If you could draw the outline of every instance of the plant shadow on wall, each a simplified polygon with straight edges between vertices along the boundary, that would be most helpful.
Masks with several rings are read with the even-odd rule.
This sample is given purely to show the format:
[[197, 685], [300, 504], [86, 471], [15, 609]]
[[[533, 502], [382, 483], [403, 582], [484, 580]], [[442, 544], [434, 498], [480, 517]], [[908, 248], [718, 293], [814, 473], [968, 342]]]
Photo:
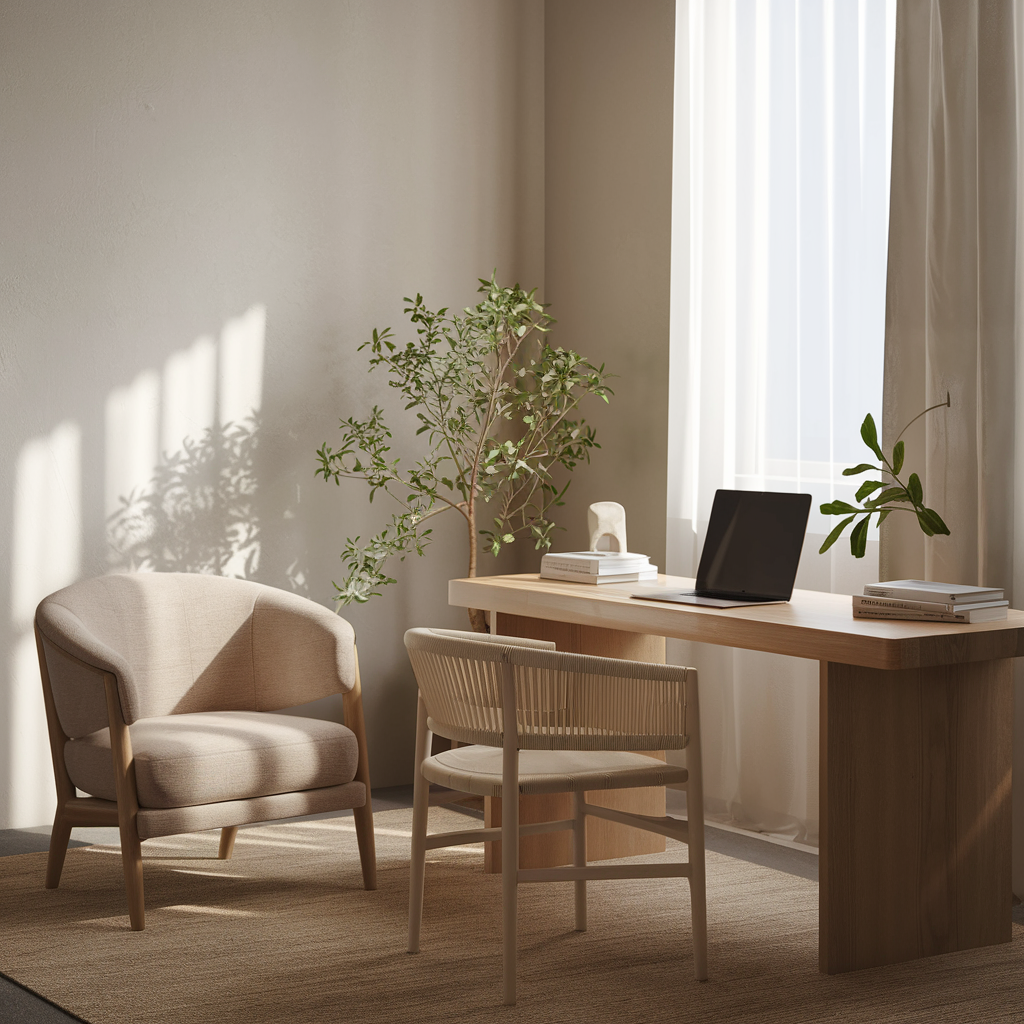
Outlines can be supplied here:
[[[575, 352], [550, 345], [545, 336], [554, 322], [532, 291], [499, 286], [493, 278], [479, 280], [483, 300], [453, 317], [446, 308], [429, 311], [421, 295], [403, 300], [417, 337], [399, 346], [387, 328], [359, 347], [370, 349], [370, 370], [383, 367], [418, 425], [416, 435], [425, 435], [427, 452], [408, 468], [391, 456], [391, 432], [376, 405], [367, 419], [342, 419], [343, 437], [337, 450], [325, 443], [318, 451], [318, 475], [337, 484], [344, 478], [365, 480], [370, 489], [370, 502], [379, 490], [389, 495], [402, 509], [366, 544], [349, 537], [342, 555], [349, 575], [337, 589], [339, 603], [364, 602], [394, 580], [385, 569], [389, 558], [422, 555], [431, 538], [431, 519], [448, 511], [460, 514], [466, 523], [468, 546], [468, 576], [477, 576], [479, 547], [495, 556], [519, 537], [529, 538], [537, 550], [549, 550], [555, 525], [549, 513], [562, 503], [567, 486], [555, 480], [554, 470], [571, 471], [597, 446], [594, 431], [575, 411], [588, 394], [608, 402], [607, 374]], [[470, 609], [470, 620], [475, 631], [488, 631], [483, 611]]]
[[[185, 438], [179, 451], [163, 456], [149, 484], [120, 498], [120, 506], [108, 519], [108, 539], [113, 550], [115, 566], [121, 570], [204, 573], [251, 579], [259, 572], [263, 531], [259, 501], [258, 458], [262, 427], [260, 418], [254, 414], [241, 423], [228, 423], [208, 428], [199, 438]], [[295, 562], [285, 572], [292, 590], [303, 592], [305, 575]], [[284, 518], [292, 518], [294, 510], [284, 509]]]

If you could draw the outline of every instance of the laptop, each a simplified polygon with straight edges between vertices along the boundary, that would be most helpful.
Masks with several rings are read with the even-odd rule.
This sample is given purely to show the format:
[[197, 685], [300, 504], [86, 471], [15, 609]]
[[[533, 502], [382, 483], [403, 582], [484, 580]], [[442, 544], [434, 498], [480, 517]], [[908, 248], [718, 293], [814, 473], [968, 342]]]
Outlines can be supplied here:
[[630, 595], [636, 598], [724, 608], [788, 602], [792, 594], [811, 505], [810, 494], [724, 490], [716, 491], [694, 590], [676, 590], [652, 587], [636, 591]]

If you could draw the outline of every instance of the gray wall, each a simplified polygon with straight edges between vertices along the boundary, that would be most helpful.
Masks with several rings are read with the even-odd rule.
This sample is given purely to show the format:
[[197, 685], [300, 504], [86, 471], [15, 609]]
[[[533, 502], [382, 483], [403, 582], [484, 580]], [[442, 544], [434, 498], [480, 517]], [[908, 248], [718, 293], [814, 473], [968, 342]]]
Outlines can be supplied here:
[[[355, 351], [374, 326], [401, 326], [403, 296], [420, 291], [439, 306], [471, 303], [475, 279], [496, 267], [502, 280], [543, 281], [543, 4], [518, 0], [266, 0], [142, 3], [125, 0], [0, 0], [0, 418], [0, 641], [0, 828], [39, 825], [52, 816], [53, 788], [31, 632], [32, 609], [46, 592], [113, 566], [105, 521], [120, 493], [151, 480], [156, 452], [199, 441], [182, 465], [205, 480], [204, 453], [227, 459], [224, 494], [240, 506], [236, 515], [189, 506], [201, 492], [167, 486], [171, 514], [158, 521], [165, 569], [210, 564], [225, 546], [260, 555], [254, 567], [235, 561], [234, 570], [330, 604], [344, 537], [378, 530], [388, 510], [358, 486], [337, 489], [313, 478], [315, 448], [335, 435], [339, 416], [366, 413], [375, 401], [402, 418], [383, 380], [367, 376], [365, 355]], [[429, 557], [397, 567], [403, 583], [382, 598], [346, 611], [359, 636], [374, 783], [383, 786], [409, 781], [415, 694], [401, 638], [409, 624], [464, 625], [464, 613], [446, 606], [446, 579], [465, 573], [464, 539], [451, 522]], [[253, 454], [202, 443], [209, 423], [244, 415], [246, 404], [258, 403], [262, 420]], [[234, 521], [258, 526], [257, 538], [227, 535]], [[399, 430], [394, 450], [411, 452], [410, 431]]]
[[[603, 448], [576, 474], [557, 547], [583, 545], [587, 504], [618, 499], [628, 510], [630, 546], [664, 560], [673, 3], [669, 0], [229, 0], [141, 4], [127, 0], [0, 0], [0, 645], [0, 828], [39, 825], [52, 817], [53, 787], [31, 630], [33, 608], [42, 596], [81, 577], [129, 566], [146, 538], [160, 569], [215, 569], [290, 588], [330, 605], [345, 537], [379, 530], [389, 511], [358, 485], [328, 486], [313, 477], [315, 448], [335, 435], [338, 418], [384, 405], [395, 428], [395, 453], [408, 456], [417, 450], [399, 407], [356, 349], [375, 326], [402, 326], [402, 297], [420, 290], [431, 302], [458, 307], [474, 301], [473, 281], [496, 267], [501, 280], [540, 287], [559, 322], [555, 342], [576, 348], [618, 375], [612, 405], [589, 409]], [[409, 782], [415, 691], [400, 638], [410, 624], [465, 625], [465, 612], [446, 607], [446, 580], [465, 573], [465, 539], [457, 522], [440, 520], [430, 556], [395, 567], [401, 583], [367, 605], [344, 610], [359, 635], [374, 785]], [[525, 546], [496, 564], [485, 555], [481, 571], [536, 570], [538, 554]], [[120, 498], [154, 489], [161, 497], [141, 519], [126, 516]], [[340, 702], [326, 702], [313, 713], [338, 717]]]
[[548, 0], [545, 19], [545, 124], [546, 296], [559, 323], [557, 340], [618, 375], [611, 383], [616, 394], [607, 407], [594, 402], [584, 414], [596, 427], [600, 447], [591, 464], [576, 471], [559, 520], [567, 529], [556, 544], [566, 551], [587, 547], [586, 509], [593, 501], [614, 500], [626, 507], [629, 549], [648, 554], [664, 571], [667, 456], [674, 0], [623, 3], [618, 0]]

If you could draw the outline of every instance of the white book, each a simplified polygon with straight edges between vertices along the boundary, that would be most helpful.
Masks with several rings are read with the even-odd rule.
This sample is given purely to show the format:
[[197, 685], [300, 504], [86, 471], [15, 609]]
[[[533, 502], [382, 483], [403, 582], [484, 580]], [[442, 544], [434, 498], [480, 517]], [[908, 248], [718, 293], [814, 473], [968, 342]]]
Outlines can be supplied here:
[[854, 595], [852, 599], [854, 609], [873, 609], [893, 611], [913, 611], [945, 614], [968, 609], [974, 610], [992, 607], [1008, 607], [1008, 602], [1004, 600], [998, 601], [971, 602], [969, 605], [937, 602], [918, 601], [900, 598], [885, 598]]
[[967, 607], [954, 612], [944, 613], [921, 611], [855, 607], [852, 616], [857, 619], [919, 621], [947, 623], [973, 623], [1003, 620], [1007, 618], [1008, 602], [1000, 602], [983, 608]]
[[577, 572], [587, 574], [619, 574], [626, 572], [643, 571], [651, 566], [647, 555], [625, 552], [578, 552], [548, 553], [542, 556], [541, 564], [542, 570], [546, 568], [567, 572]]
[[864, 596], [888, 598], [895, 598], [961, 605], [1002, 600], [1004, 596], [1003, 589], [914, 580], [897, 580], [865, 585]]
[[565, 572], [558, 570], [542, 567], [540, 574], [541, 578], [580, 583], [595, 584], [626, 583], [657, 580], [658, 572], [657, 566], [650, 566], [646, 569], [625, 573], [595, 573], [585, 574], [573, 571]]

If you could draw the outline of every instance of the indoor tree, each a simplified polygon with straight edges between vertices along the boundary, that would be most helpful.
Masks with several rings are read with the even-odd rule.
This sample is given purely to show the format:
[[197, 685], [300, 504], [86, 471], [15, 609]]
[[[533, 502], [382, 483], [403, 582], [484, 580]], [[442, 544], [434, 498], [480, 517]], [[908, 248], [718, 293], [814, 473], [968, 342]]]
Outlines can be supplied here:
[[[574, 352], [551, 345], [546, 337], [554, 321], [536, 299], [536, 290], [500, 286], [494, 278], [480, 280], [481, 302], [452, 316], [447, 308], [429, 311], [421, 295], [403, 300], [416, 336], [403, 345], [396, 342], [390, 329], [375, 331], [359, 350], [368, 349], [370, 370], [385, 369], [389, 386], [399, 391], [406, 411], [415, 416], [426, 450], [415, 464], [404, 466], [391, 452], [392, 433], [376, 405], [366, 419], [350, 417], [341, 421], [342, 438], [337, 449], [325, 443], [318, 451], [318, 473], [326, 480], [358, 479], [367, 482], [371, 502], [378, 491], [388, 494], [399, 506], [387, 526], [363, 545], [358, 537], [347, 539], [342, 555], [348, 575], [336, 588], [340, 603], [364, 602], [394, 580], [385, 570], [388, 559], [425, 552], [436, 516], [451, 512], [463, 516], [468, 542], [468, 576], [476, 576], [480, 549], [495, 554], [522, 535], [540, 551], [550, 548], [555, 525], [549, 516], [553, 507], [561, 505], [569, 483], [555, 480], [558, 467], [570, 471], [597, 446], [594, 431], [576, 412], [582, 399], [591, 394], [607, 402], [610, 392], [605, 371]], [[470, 610], [473, 629], [486, 631], [484, 612]]]

